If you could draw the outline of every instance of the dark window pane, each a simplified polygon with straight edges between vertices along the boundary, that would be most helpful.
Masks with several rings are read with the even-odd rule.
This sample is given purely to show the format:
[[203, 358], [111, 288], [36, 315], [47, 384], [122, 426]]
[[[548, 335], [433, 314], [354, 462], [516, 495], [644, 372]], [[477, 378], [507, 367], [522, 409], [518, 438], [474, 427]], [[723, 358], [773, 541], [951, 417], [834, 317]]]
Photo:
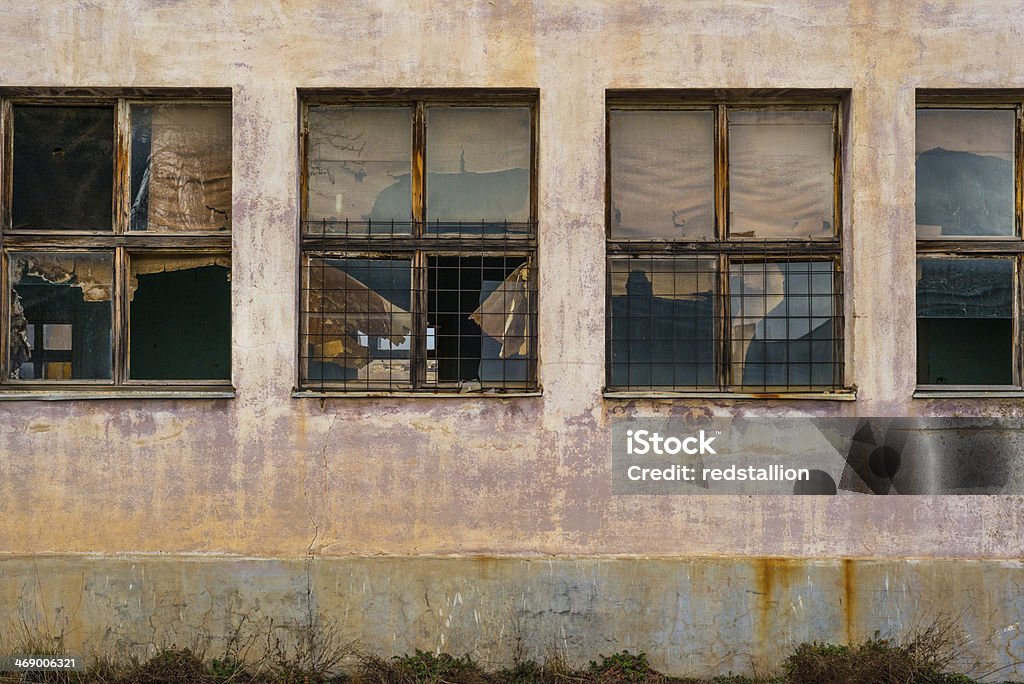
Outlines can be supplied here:
[[829, 111], [731, 111], [729, 115], [729, 197], [730, 236], [739, 237], [776, 238], [798, 238], [831, 237], [834, 233], [834, 180], [833, 113]]
[[410, 357], [413, 327], [411, 308], [411, 261], [406, 259], [321, 258], [310, 257], [303, 271], [302, 343], [304, 380], [308, 382], [343, 382], [350, 388], [375, 388], [408, 387], [410, 382]]
[[712, 111], [612, 111], [610, 116], [611, 236], [615, 238], [681, 238], [714, 237], [714, 119]]
[[836, 308], [833, 290], [833, 264], [829, 261], [735, 263], [731, 265], [730, 288], [732, 307], [732, 339], [733, 383], [752, 388], [816, 388], [838, 386], [842, 383]]
[[612, 258], [609, 273], [611, 289], [610, 314], [610, 386], [620, 388], [677, 387], [717, 386], [716, 359], [716, 306], [718, 287], [717, 263], [712, 259], [676, 258]]
[[519, 256], [500, 257], [432, 257], [428, 259], [428, 321], [429, 333], [427, 383], [456, 383], [479, 382], [483, 387], [526, 382], [529, 377], [530, 343], [533, 325], [531, 274], [527, 258]]
[[113, 265], [112, 254], [48, 253], [11, 253], [10, 258], [11, 290], [11, 325], [10, 358], [11, 378], [26, 380], [79, 380], [110, 379], [112, 366], [112, 293]]
[[308, 191], [307, 230], [358, 234], [367, 232], [365, 222], [378, 222], [372, 233], [391, 233], [391, 221], [397, 222], [393, 232], [409, 234], [412, 215], [411, 159], [412, 151], [412, 109], [405, 107], [369, 107], [319, 106], [310, 108], [308, 116]]
[[130, 261], [129, 299], [130, 303], [130, 375], [132, 379], [157, 380], [230, 380], [231, 301], [230, 290], [230, 258], [225, 255], [178, 255], [174, 256], [133, 256]]
[[[509, 232], [526, 232], [525, 222], [530, 219], [531, 115], [528, 107], [433, 107], [428, 110], [427, 149], [427, 205], [428, 231], [502, 234], [506, 229], [505, 223], [521, 224], [506, 227]], [[437, 226], [435, 222], [462, 223], [462, 226]]]
[[918, 384], [1008, 385], [1013, 383], [1013, 262], [1008, 259], [951, 259], [919, 258], [918, 263], [917, 302]]
[[169, 232], [230, 230], [231, 221], [231, 106], [197, 105], [132, 106], [131, 159], [131, 229]]
[[14, 106], [13, 111], [14, 140], [12, 222], [15, 229], [69, 229], [112, 230], [111, 220], [114, 166], [113, 145], [113, 112], [112, 108], [72, 107]]
[[918, 237], [937, 237], [945, 235], [992, 236], [1014, 235], [1014, 146], [1016, 113], [1012, 110], [958, 110], [920, 109], [917, 113], [916, 156], [916, 221]]

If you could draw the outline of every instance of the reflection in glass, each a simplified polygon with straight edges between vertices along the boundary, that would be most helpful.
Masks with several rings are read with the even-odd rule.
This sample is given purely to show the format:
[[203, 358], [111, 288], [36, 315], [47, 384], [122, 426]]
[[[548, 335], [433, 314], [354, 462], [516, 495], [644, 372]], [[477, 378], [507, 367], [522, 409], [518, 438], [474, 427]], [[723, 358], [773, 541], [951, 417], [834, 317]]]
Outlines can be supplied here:
[[20, 229], [112, 230], [112, 207], [114, 164], [114, 113], [111, 107], [60, 107], [20, 105], [13, 107], [13, 173], [12, 228]]
[[[428, 231], [491, 233], [505, 231], [504, 223], [524, 223], [530, 218], [531, 115], [529, 107], [430, 107], [427, 114], [427, 207]], [[463, 222], [472, 225], [436, 227], [436, 222], [447, 223]], [[508, 226], [509, 231], [526, 232], [525, 226]]]
[[411, 261], [406, 259], [321, 258], [312, 256], [303, 270], [302, 346], [304, 359], [303, 370], [305, 381], [342, 382], [349, 386], [380, 387], [384, 388], [408, 386], [410, 381], [410, 356], [413, 326], [411, 311]]
[[113, 263], [112, 254], [52, 253], [10, 253], [11, 312], [9, 348], [11, 379], [30, 380], [83, 380], [110, 379], [112, 375], [112, 297]]
[[230, 380], [231, 313], [230, 256], [189, 254], [169, 256], [132, 256], [130, 260], [130, 277], [128, 290], [130, 323], [129, 374], [132, 379], [157, 380]]
[[730, 277], [733, 383], [751, 387], [828, 387], [841, 385], [841, 375], [836, 348], [838, 344], [833, 286], [833, 265], [831, 261], [793, 261], [787, 262], [732, 263]]
[[715, 259], [675, 258], [642, 258], [616, 258], [611, 260], [609, 276], [611, 289], [610, 354], [610, 386], [621, 388], [680, 387], [717, 386], [716, 359], [716, 308], [718, 276]]
[[[307, 220], [312, 223], [324, 221], [327, 232], [346, 232], [346, 227], [335, 222], [399, 222], [393, 232], [409, 234], [412, 215], [411, 163], [412, 137], [412, 109], [405, 107], [373, 107], [319, 106], [310, 108], [308, 116], [308, 203]], [[347, 233], [366, 233], [365, 225], [354, 226], [350, 223]], [[383, 226], [371, 232], [392, 232], [391, 225]], [[321, 225], [309, 225], [307, 230], [320, 231]]]
[[662, 239], [712, 237], [714, 232], [714, 119], [712, 111], [616, 111], [610, 113], [611, 237], [616, 238], [658, 238]]
[[1009, 259], [983, 258], [959, 259], [919, 258], [917, 269], [917, 369], [918, 383], [924, 385], [944, 384], [957, 385], [1009, 385], [1013, 383], [1013, 262]]
[[834, 233], [834, 175], [833, 112], [813, 111], [729, 111], [729, 199], [730, 235], [734, 237], [785, 238], [799, 239], [831, 237]]
[[916, 217], [918, 237], [963, 236], [997, 236], [1014, 234], [1014, 146], [1016, 115], [1013, 109], [918, 109], [917, 114], [916, 153]]
[[230, 230], [231, 222], [231, 108], [227, 105], [137, 105], [131, 107], [131, 229], [169, 232]]

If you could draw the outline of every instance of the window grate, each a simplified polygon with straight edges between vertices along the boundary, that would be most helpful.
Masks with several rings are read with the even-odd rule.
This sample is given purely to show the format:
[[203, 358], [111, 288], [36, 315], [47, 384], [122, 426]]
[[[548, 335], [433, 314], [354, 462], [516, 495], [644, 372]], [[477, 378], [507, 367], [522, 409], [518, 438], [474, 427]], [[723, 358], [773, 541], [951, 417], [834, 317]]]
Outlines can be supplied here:
[[462, 393], [530, 391], [536, 389], [536, 93], [524, 93], [517, 103], [485, 91], [464, 99], [433, 91], [409, 92], [391, 102], [340, 95], [338, 100], [309, 100], [303, 105], [303, 198], [300, 346], [300, 386], [315, 391]]
[[533, 259], [536, 230], [534, 222], [418, 222], [322, 221], [306, 222], [303, 244], [301, 356], [302, 382], [306, 389], [357, 391], [490, 392], [527, 391], [535, 388], [536, 344], [536, 281]]
[[717, 391], [787, 392], [843, 389], [843, 351], [842, 278], [837, 244], [744, 242], [725, 245], [705, 244], [698, 250], [657, 250], [662, 245], [639, 241], [617, 242], [608, 257], [608, 389], [626, 391], [654, 390], [667, 388]]
[[653, 94], [643, 102], [635, 91], [624, 96], [610, 93], [607, 114], [607, 231], [606, 388], [611, 391], [814, 393], [845, 389], [841, 219], [841, 103], [824, 94], [816, 104], [767, 99], [712, 102]]

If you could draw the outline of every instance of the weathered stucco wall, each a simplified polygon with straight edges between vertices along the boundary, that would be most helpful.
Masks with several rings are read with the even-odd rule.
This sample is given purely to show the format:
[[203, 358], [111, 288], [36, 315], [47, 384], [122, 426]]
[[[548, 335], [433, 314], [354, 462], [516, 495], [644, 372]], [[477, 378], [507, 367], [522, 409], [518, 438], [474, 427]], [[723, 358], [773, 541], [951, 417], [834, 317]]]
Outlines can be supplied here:
[[[1024, 87], [1024, 8], [1012, 0], [961, 2], [931, 0], [607, 2], [266, 2], [198, 0], [86, 0], [32, 3], [0, 1], [0, 86], [230, 87], [234, 93], [233, 382], [238, 394], [233, 400], [0, 401], [0, 553], [208, 553], [271, 557], [427, 554], [729, 556], [1013, 559], [1024, 554], [1024, 505], [1015, 497], [612, 497], [610, 488], [608, 421], [613, 416], [705, 414], [1022, 415], [1024, 400], [914, 401], [914, 113], [916, 88]], [[857, 402], [604, 400], [604, 96], [608, 88], [753, 88], [844, 88], [850, 90], [844, 199], [848, 377], [857, 388]], [[292, 399], [296, 369], [298, 173], [297, 87], [444, 87], [539, 88], [539, 230], [541, 398]]]
[[1006, 680], [1024, 675], [1020, 626], [1024, 598], [1018, 590], [1023, 565], [1004, 561], [856, 561], [785, 559], [689, 559], [339, 558], [275, 559], [152, 557], [10, 557], [0, 561], [0, 605], [18, 605], [30, 627], [64, 635], [71, 653], [101, 652], [112, 656], [148, 655], [170, 644], [196, 644], [212, 656], [223, 653], [231, 638], [246, 643], [254, 633], [262, 638], [251, 651], [257, 656], [270, 634], [288, 648], [310, 634], [321, 644], [348, 644], [352, 639], [384, 656], [411, 654], [416, 649], [470, 654], [490, 668], [510, 664], [514, 653], [539, 661], [558, 653], [577, 665], [620, 650], [646, 651], [654, 668], [682, 676], [769, 671], [798, 644], [809, 641], [852, 642], [878, 635], [899, 637], [947, 615], [970, 636], [957, 664], [978, 674], [998, 669]]

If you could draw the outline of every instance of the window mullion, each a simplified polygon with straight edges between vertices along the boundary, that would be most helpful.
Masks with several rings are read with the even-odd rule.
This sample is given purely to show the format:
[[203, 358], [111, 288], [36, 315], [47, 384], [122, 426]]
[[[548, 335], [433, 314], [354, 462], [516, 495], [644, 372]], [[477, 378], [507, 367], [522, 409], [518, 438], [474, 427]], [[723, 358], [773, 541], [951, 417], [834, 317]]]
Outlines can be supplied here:
[[728, 118], [726, 105], [721, 104], [716, 107], [715, 116], [715, 159], [714, 184], [716, 220], [715, 224], [716, 240], [728, 240]]
[[0, 381], [5, 382], [10, 378], [9, 358], [10, 342], [10, 280], [6, 245], [2, 239], [3, 233], [11, 224], [11, 181], [12, 155], [8, 153], [12, 144], [12, 110], [10, 100], [0, 97], [0, 279], [2, 283], [0, 295], [0, 324], [3, 328], [0, 339]]
[[[130, 229], [131, 194], [130, 189], [130, 156], [131, 132], [129, 106], [126, 99], [118, 98], [115, 111], [115, 143], [113, 209], [112, 214], [114, 235], [126, 235]], [[114, 385], [124, 385], [129, 378], [129, 351], [128, 280], [129, 274], [127, 248], [122, 245], [114, 249], [114, 270], [111, 295], [114, 305], [112, 339], [114, 359]]]
[[1019, 387], [1022, 383], [1022, 355], [1021, 332], [1021, 255], [1017, 255], [1013, 261], [1012, 337], [1013, 351], [1012, 356], [1013, 360], [1012, 377], [1013, 384]]
[[[720, 362], [717, 367], [719, 388], [724, 391], [733, 384], [731, 327], [730, 322], [731, 307], [729, 269], [729, 255], [720, 250], [718, 254], [717, 274], [719, 293], [716, 315], [719, 344]], [[724, 242], [728, 240], [728, 112], [726, 104], [718, 104], [715, 110], [715, 177], [714, 184], [716, 215], [715, 228], [717, 241]]]
[[114, 304], [112, 341], [114, 360], [114, 385], [124, 385], [129, 376], [128, 361], [128, 344], [129, 338], [128, 329], [129, 325], [128, 316], [127, 282], [129, 270], [127, 260], [127, 251], [125, 247], [117, 247], [114, 251], [114, 276], [112, 280], [112, 291], [111, 295]]
[[[1018, 254], [1014, 260], [1014, 294], [1012, 324], [1012, 329], [1014, 352], [1013, 383], [1019, 387], [1024, 385], [1024, 342], [1022, 338], [1023, 329], [1021, 308], [1024, 299], [1022, 295], [1021, 266], [1024, 255]], [[1015, 110], [1016, 119], [1014, 161], [1015, 167], [1014, 172], [1015, 234], [1018, 239], [1024, 238], [1024, 189], [1022, 189], [1022, 178], [1024, 178], [1024, 116], [1022, 116], [1022, 103], [1017, 103]]]
[[428, 325], [427, 315], [428, 307], [428, 295], [427, 291], [428, 273], [427, 255], [424, 250], [418, 249], [414, 253], [412, 265], [413, 270], [412, 279], [413, 288], [412, 299], [413, 316], [412, 355], [410, 362], [410, 379], [414, 388], [420, 388], [426, 385], [427, 379], [427, 347]]
[[115, 143], [113, 209], [112, 213], [113, 223], [112, 229], [114, 234], [126, 234], [130, 229], [131, 190], [130, 175], [130, 146], [131, 128], [129, 110], [129, 105], [125, 99], [121, 98], [117, 102], [115, 113]]
[[729, 268], [730, 264], [728, 255], [720, 252], [718, 256], [718, 271], [717, 275], [719, 292], [718, 303], [718, 310], [715, 314], [718, 322], [718, 335], [721, 340], [719, 350], [721, 361], [718, 365], [718, 377], [719, 388], [724, 391], [733, 385], [731, 324], [731, 301]]
[[[413, 254], [412, 267], [413, 271], [411, 280], [413, 288], [411, 301], [413, 318], [413, 332], [411, 341], [410, 380], [413, 388], [417, 389], [426, 385], [427, 375], [427, 282], [427, 257], [422, 249], [417, 248]], [[415, 240], [422, 239], [425, 233], [426, 208], [425, 179], [426, 159], [426, 126], [425, 105], [421, 100], [414, 105], [413, 114], [411, 187], [412, 193], [412, 234]]]
[[425, 190], [426, 180], [426, 115], [424, 102], [418, 101], [413, 111], [412, 162], [411, 178], [413, 223], [412, 232], [414, 237], [421, 238], [425, 235], [426, 207], [426, 194]]

